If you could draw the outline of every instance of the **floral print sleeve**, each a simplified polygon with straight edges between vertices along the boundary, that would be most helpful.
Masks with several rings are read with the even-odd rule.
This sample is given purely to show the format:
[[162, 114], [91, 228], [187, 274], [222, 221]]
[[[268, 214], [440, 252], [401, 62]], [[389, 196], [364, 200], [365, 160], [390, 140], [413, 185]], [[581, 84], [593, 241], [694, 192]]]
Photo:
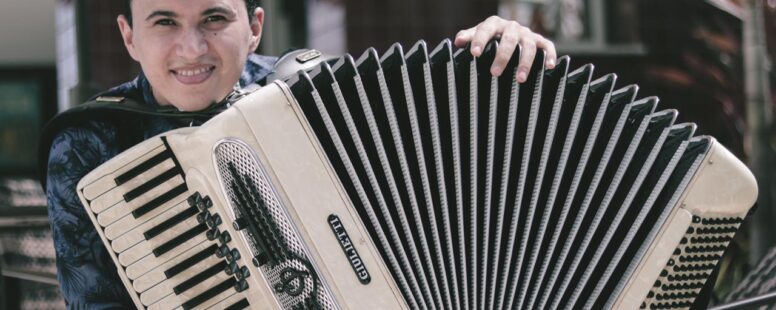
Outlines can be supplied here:
[[47, 195], [50, 221], [52, 228], [57, 261], [57, 275], [68, 309], [98, 309], [135, 308], [117, 272], [116, 268], [79, 199], [76, 192], [76, 186], [79, 180], [94, 168], [116, 155], [119, 150], [111, 145], [110, 141], [115, 141], [115, 129], [104, 123], [92, 122], [85, 125], [67, 129], [58, 134], [52, 145], [48, 163]]

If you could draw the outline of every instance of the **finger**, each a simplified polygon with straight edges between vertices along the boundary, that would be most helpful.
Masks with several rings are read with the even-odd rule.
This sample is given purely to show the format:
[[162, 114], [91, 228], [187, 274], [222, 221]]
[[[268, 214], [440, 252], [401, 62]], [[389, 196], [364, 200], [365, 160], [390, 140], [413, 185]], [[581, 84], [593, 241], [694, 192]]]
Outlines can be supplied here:
[[537, 46], [545, 50], [546, 54], [545, 64], [548, 69], [553, 69], [557, 62], [557, 53], [553, 42], [541, 36], [537, 43]]
[[488, 41], [498, 35], [501, 35], [504, 25], [502, 24], [506, 21], [500, 18], [495, 16], [491, 16], [483, 22], [476, 27], [476, 31], [473, 38], [471, 42], [471, 52], [473, 56], [478, 57], [481, 55], [484, 48]]
[[472, 39], [476, 30], [476, 26], [471, 28], [459, 31], [456, 36], [454, 40], [454, 45], [459, 48], [463, 48], [464, 47], [471, 42]]
[[518, 66], [517, 75], [517, 79], [520, 84], [526, 81], [529, 72], [536, 53], [536, 43], [535, 39], [523, 37], [520, 41], [522, 49], [521, 50], [520, 60]]
[[515, 50], [519, 40], [521, 30], [521, 26], [516, 22], [512, 21], [507, 23], [507, 25], [502, 34], [501, 39], [497, 51], [496, 56], [490, 70], [492, 75], [496, 76], [500, 76], [503, 72], [512, 56]]

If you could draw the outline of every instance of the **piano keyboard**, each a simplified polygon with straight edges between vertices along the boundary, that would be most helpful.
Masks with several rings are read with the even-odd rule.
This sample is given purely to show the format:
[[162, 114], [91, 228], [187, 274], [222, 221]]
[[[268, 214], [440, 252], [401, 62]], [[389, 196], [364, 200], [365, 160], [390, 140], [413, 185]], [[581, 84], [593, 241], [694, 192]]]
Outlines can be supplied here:
[[[141, 303], [149, 309], [245, 309], [251, 306], [249, 295], [244, 293], [251, 287], [245, 279], [250, 274], [245, 266], [248, 262], [240, 258], [240, 249], [232, 248], [233, 242], [230, 231], [222, 230], [225, 224], [221, 215], [210, 211], [213, 203], [210, 197], [191, 190], [185, 180], [185, 174], [165, 139], [160, 137], [143, 149], [134, 149], [137, 159], [92, 183], [82, 188], [82, 194], [89, 202], [93, 215], [104, 229], [104, 236], [110, 244], [134, 289], [139, 294]], [[112, 183], [113, 187], [105, 186]]]

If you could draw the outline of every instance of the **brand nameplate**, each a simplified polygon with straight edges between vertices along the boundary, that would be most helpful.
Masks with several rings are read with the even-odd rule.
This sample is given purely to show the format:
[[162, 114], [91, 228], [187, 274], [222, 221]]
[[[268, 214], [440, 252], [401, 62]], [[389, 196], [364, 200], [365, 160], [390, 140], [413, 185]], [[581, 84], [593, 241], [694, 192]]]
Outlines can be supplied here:
[[361, 283], [365, 285], [371, 282], [371, 278], [361, 258], [355, 248], [344, 226], [337, 215], [331, 214], [328, 218], [328, 222], [344, 253], [351, 265], [357, 277]]

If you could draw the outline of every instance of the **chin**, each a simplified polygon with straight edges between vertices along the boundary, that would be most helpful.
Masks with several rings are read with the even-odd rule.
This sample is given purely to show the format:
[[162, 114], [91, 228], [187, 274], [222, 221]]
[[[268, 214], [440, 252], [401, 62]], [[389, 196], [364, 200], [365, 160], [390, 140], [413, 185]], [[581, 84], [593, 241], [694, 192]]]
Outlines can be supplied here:
[[204, 110], [211, 106], [212, 102], [209, 103], [192, 105], [187, 105], [181, 108], [178, 109], [185, 112], [194, 112]]
[[232, 91], [232, 87], [225, 89], [226, 87], [203, 83], [199, 85], [187, 85], [183, 87], [168, 88], [170, 96], [166, 98], [170, 98], [169, 102], [181, 111], [192, 112], [206, 109], [213, 104], [222, 100], [217, 98], [224, 98]]
[[215, 101], [211, 100], [207, 101], [204, 101], [200, 98], [181, 98], [175, 101], [181, 104], [173, 104], [178, 110], [186, 112], [191, 112], [203, 110], [209, 107]]

